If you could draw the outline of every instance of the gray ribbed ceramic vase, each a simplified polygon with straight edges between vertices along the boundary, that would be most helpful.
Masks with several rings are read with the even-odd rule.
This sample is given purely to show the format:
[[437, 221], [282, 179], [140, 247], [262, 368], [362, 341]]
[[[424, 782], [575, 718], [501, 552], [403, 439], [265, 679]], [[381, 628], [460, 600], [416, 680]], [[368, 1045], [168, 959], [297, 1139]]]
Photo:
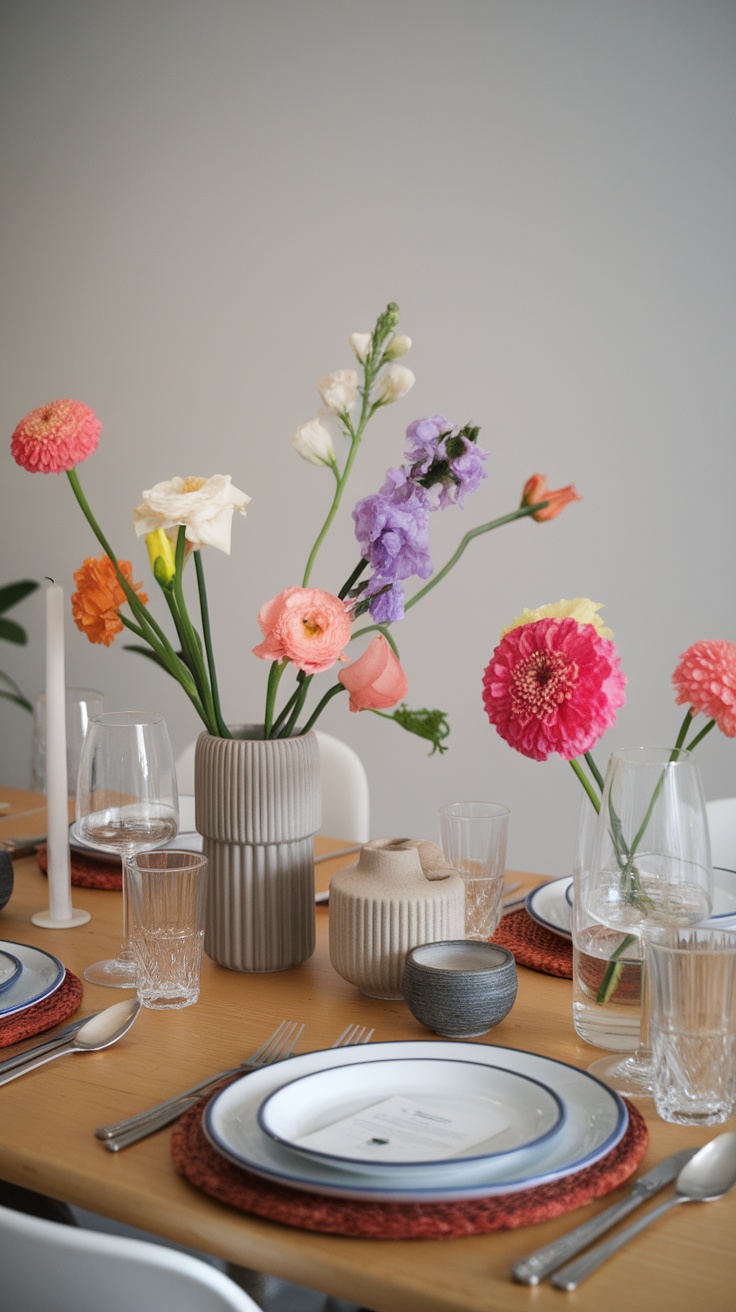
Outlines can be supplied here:
[[209, 864], [205, 952], [220, 965], [243, 972], [266, 972], [287, 969], [307, 959], [315, 949], [314, 857], [313, 836], [321, 824], [320, 756], [315, 734], [264, 741], [262, 725], [228, 726], [235, 737], [227, 740], [202, 733], [197, 742], [195, 756], [196, 823]]

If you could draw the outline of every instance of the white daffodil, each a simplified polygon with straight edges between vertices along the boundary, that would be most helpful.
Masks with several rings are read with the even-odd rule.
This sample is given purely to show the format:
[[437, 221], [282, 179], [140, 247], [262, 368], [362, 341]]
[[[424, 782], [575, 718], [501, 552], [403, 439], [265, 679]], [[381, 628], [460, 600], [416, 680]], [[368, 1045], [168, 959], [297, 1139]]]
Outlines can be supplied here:
[[209, 478], [191, 477], [184, 479], [177, 477], [160, 483], [142, 493], [144, 500], [134, 511], [134, 527], [138, 536], [146, 536], [160, 528], [167, 532], [184, 524], [186, 540], [194, 547], [211, 546], [230, 555], [231, 523], [234, 510], [243, 514], [251, 498], [233, 486], [230, 475], [216, 475]]
[[394, 335], [385, 350], [384, 355], [385, 359], [389, 361], [398, 359], [403, 356], [411, 349], [412, 339], [406, 335]]
[[338, 370], [317, 380], [317, 390], [325, 406], [337, 414], [349, 412], [355, 404], [357, 398], [358, 376], [357, 372], [353, 370]]
[[336, 463], [336, 456], [331, 434], [318, 418], [314, 418], [298, 427], [291, 440], [291, 444], [298, 454], [312, 464], [332, 466]]
[[401, 399], [413, 386], [415, 382], [415, 376], [411, 370], [401, 365], [391, 364], [379, 380], [374, 400], [380, 404], [389, 404]]
[[349, 339], [349, 343], [357, 358], [361, 364], [364, 363], [371, 349], [372, 341], [372, 333], [353, 333]]

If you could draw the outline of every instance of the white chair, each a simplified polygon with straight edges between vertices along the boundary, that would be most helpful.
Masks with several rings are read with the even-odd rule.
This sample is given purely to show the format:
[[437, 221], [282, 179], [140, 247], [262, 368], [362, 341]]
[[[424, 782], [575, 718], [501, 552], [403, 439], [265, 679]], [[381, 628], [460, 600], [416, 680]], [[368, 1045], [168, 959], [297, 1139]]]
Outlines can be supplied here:
[[[369, 813], [369, 788], [367, 774], [360, 758], [354, 750], [341, 740], [319, 730], [314, 730], [320, 749], [322, 784], [322, 825], [320, 833], [336, 838], [363, 843], [370, 838]], [[179, 792], [183, 795], [192, 795], [194, 791], [194, 765], [195, 743], [190, 743], [176, 759], [176, 769]]]
[[714, 867], [736, 870], [736, 797], [712, 800], [706, 803], [706, 807], [710, 834], [712, 863]]
[[51, 1221], [0, 1207], [0, 1300], [4, 1309], [26, 1312], [128, 1312], [132, 1310], [164, 1312], [259, 1312], [258, 1305], [227, 1276], [204, 1262], [185, 1253], [142, 1240], [101, 1233]]

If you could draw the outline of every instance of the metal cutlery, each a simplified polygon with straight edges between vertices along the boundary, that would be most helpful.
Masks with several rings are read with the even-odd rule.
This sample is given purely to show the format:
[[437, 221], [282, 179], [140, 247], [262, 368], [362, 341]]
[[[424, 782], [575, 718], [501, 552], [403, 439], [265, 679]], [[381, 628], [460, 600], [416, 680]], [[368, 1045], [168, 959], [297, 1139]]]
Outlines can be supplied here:
[[86, 1019], [73, 1036], [67, 1041], [42, 1054], [30, 1058], [20, 1067], [0, 1075], [0, 1085], [7, 1083], [47, 1063], [67, 1054], [98, 1051], [112, 1045], [126, 1033], [133, 1023], [140, 1009], [140, 1000], [136, 998], [122, 1001]]
[[95, 1136], [105, 1142], [105, 1147], [110, 1151], [118, 1151], [163, 1128], [196, 1104], [203, 1095], [216, 1087], [218, 1083], [232, 1076], [246, 1073], [271, 1064], [290, 1055], [304, 1028], [303, 1024], [283, 1021], [269, 1038], [251, 1056], [238, 1066], [221, 1071], [203, 1080], [186, 1090], [154, 1106], [116, 1123], [95, 1128]]
[[696, 1152], [695, 1148], [682, 1150], [659, 1164], [636, 1181], [629, 1194], [598, 1215], [571, 1230], [565, 1235], [516, 1262], [512, 1268], [512, 1275], [517, 1282], [534, 1285], [556, 1270], [586, 1247], [676, 1177], [681, 1169]]
[[23, 1066], [30, 1060], [61, 1045], [75, 1034], [92, 1016], [86, 1016], [71, 1023], [42, 1042], [27, 1049], [23, 1052], [0, 1062], [0, 1075], [7, 1072]]

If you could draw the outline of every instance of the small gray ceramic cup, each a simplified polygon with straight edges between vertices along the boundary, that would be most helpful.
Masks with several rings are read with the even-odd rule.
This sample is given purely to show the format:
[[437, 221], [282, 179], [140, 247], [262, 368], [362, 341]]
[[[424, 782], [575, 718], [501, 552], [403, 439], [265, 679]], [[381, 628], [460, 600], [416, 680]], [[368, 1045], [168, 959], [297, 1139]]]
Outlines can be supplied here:
[[486, 1034], [509, 1013], [515, 1001], [518, 984], [515, 959], [509, 950], [494, 944], [471, 940], [451, 940], [426, 944], [413, 949], [407, 954], [402, 983], [402, 993], [414, 1017], [434, 1032], [446, 1037], [471, 1038]]

